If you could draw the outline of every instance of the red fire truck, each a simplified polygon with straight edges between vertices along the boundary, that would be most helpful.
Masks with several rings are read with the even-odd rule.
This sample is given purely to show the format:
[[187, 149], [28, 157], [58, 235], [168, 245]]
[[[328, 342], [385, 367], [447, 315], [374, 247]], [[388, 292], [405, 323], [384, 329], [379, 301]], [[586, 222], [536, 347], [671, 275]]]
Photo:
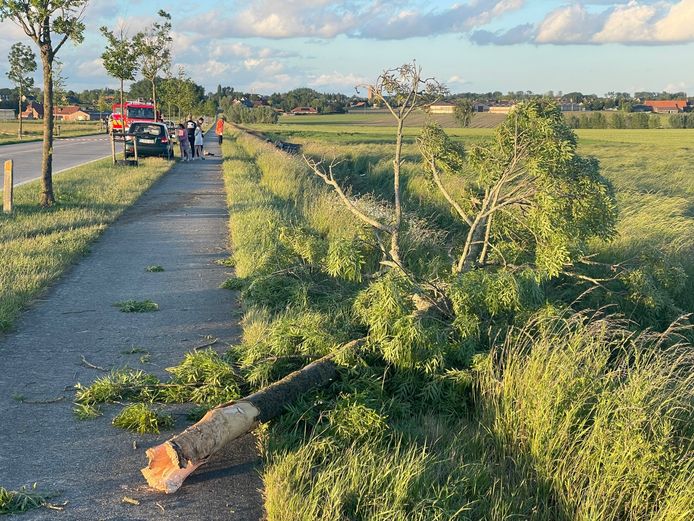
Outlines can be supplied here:
[[[155, 118], [154, 107], [152, 103], [140, 101], [128, 101], [124, 103], [125, 107], [125, 132], [127, 132], [131, 124], [136, 121], [162, 121], [161, 115], [158, 110]], [[113, 104], [112, 110], [112, 114], [109, 120], [109, 133], [123, 134], [123, 127], [121, 103]]]

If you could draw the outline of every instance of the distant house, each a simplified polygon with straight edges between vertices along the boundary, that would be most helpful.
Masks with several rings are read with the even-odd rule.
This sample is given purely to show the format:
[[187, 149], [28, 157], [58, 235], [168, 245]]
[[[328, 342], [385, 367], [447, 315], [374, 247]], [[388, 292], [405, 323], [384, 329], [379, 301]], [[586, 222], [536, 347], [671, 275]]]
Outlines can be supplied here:
[[0, 109], [0, 121], [5, 121], [14, 120], [15, 118], [15, 111], [12, 109]]
[[23, 119], [43, 119], [44, 112], [43, 105], [39, 103], [34, 101], [30, 101], [24, 111], [19, 115]]
[[57, 121], [89, 121], [91, 118], [89, 113], [83, 110], [79, 106], [74, 105], [70, 106], [56, 106], [54, 109], [54, 116]]
[[235, 105], [242, 105], [247, 108], [253, 108], [253, 102], [244, 97], [239, 100], [234, 100], [233, 103]]
[[318, 110], [316, 108], [310, 107], [296, 107], [290, 111], [292, 115], [313, 115], [318, 114]]
[[490, 106], [489, 111], [490, 113], [501, 114], [508, 114], [515, 105], [515, 103], [504, 102], [500, 102]]
[[428, 112], [431, 114], [453, 114], [455, 110], [455, 104], [451, 102], [445, 101], [439, 101], [428, 106]]
[[562, 112], [576, 112], [583, 111], [586, 109], [582, 103], [564, 102], [565, 103], [560, 103], [559, 107]]
[[653, 112], [660, 113], [667, 113], [669, 114], [683, 112], [687, 107], [687, 100], [647, 100], [643, 104], [652, 108]]
[[650, 106], [643, 104], [637, 104], [632, 106], [631, 111], [634, 112], [640, 113], [647, 112], [653, 112], [653, 108]]
[[473, 111], [479, 113], [483, 112], [487, 112], [491, 109], [489, 105], [484, 103], [476, 102], [477, 103], [473, 103]]
[[365, 109], [368, 107], [368, 103], [365, 101], [360, 101], [352, 104], [349, 108], [352, 109]]

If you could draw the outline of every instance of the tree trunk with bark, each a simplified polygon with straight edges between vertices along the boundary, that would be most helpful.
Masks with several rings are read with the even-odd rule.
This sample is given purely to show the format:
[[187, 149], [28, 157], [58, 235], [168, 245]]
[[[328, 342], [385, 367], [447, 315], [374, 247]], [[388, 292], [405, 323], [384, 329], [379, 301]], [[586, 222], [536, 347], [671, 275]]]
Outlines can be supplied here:
[[23, 91], [22, 86], [20, 83], [19, 90], [18, 110], [19, 122], [19, 127], [18, 136], [20, 140], [23, 139], [23, 129], [22, 106], [22, 99]]
[[[142, 469], [142, 473], [151, 487], [161, 492], [172, 493], [179, 489], [185, 479], [200, 466], [208, 461], [211, 456], [230, 442], [253, 430], [259, 423], [266, 422], [280, 415], [288, 405], [311, 389], [329, 384], [337, 376], [337, 367], [334, 361], [335, 354], [331, 353], [257, 392], [237, 401], [221, 405], [211, 410], [198, 422], [164, 443], [147, 450], [148, 466]], [[345, 345], [342, 349], [346, 350], [355, 348], [362, 343], [360, 339]]]
[[53, 112], [53, 84], [52, 61], [53, 57], [50, 49], [46, 47], [41, 47], [41, 56], [43, 68], [44, 102], [44, 117], [43, 136], [42, 159], [40, 205], [44, 207], [52, 206], [55, 202], [52, 180], [53, 136], [54, 115]]

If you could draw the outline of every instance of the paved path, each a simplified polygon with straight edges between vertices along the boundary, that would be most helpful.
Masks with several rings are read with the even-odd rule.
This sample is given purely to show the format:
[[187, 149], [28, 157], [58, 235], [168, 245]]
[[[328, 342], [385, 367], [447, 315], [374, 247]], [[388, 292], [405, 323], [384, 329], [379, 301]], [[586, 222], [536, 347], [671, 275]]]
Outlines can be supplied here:
[[[104, 134], [70, 138], [54, 139], [53, 173], [57, 174], [64, 170], [111, 155], [109, 136]], [[15, 186], [40, 178], [42, 155], [42, 141], [13, 144], [0, 146], [0, 164], [11, 158], [14, 162], [14, 168]]]
[[[213, 261], [227, 256], [227, 213], [220, 171], [219, 146], [208, 140], [207, 147], [216, 158], [177, 165], [93, 245], [92, 252], [19, 319], [16, 331], [0, 338], [0, 485], [12, 489], [38, 481], [41, 489], [63, 492], [55, 501], [69, 501], [64, 513], [41, 509], [21, 516], [24, 521], [40, 519], [83, 520], [258, 520], [263, 516], [257, 456], [252, 436], [247, 436], [193, 475], [176, 495], [166, 496], [148, 491], [138, 470], [147, 462], [143, 451], [172, 435], [140, 436], [114, 428], [109, 423], [118, 408], [108, 408], [104, 417], [89, 421], [76, 421], [71, 412], [72, 387], [77, 381], [86, 384], [104, 374], [80, 365], [81, 355], [95, 365], [111, 368], [128, 365], [164, 375], [163, 368], [179, 363], [183, 352], [203, 342], [207, 334], [230, 342], [237, 334], [238, 306], [233, 293], [218, 286], [229, 274]], [[112, 304], [123, 299], [151, 299], [160, 304], [160, 312], [143, 314], [120, 313]], [[149, 350], [151, 363], [142, 366], [137, 355], [122, 353], [135, 346]], [[13, 396], [21, 395], [30, 401], [66, 396], [63, 402], [48, 404], [19, 403]], [[146, 273], [144, 267], [158, 263], [166, 269], [161, 273]], [[122, 502], [124, 495], [142, 502], [137, 506]], [[177, 429], [184, 425], [181, 417]]]

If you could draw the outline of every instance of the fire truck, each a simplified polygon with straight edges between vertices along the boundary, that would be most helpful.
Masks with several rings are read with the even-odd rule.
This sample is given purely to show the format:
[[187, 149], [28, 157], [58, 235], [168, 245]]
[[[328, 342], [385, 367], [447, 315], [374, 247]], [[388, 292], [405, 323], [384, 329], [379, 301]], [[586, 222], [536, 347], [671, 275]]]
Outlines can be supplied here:
[[[155, 116], [154, 105], [151, 103], [138, 100], [139, 101], [128, 101], [124, 103], [125, 107], [125, 132], [127, 132], [131, 124], [136, 121], [162, 121], [161, 114], [158, 110]], [[121, 103], [113, 104], [112, 110], [112, 114], [109, 120], [109, 133], [123, 134], [123, 112], [121, 108]]]

